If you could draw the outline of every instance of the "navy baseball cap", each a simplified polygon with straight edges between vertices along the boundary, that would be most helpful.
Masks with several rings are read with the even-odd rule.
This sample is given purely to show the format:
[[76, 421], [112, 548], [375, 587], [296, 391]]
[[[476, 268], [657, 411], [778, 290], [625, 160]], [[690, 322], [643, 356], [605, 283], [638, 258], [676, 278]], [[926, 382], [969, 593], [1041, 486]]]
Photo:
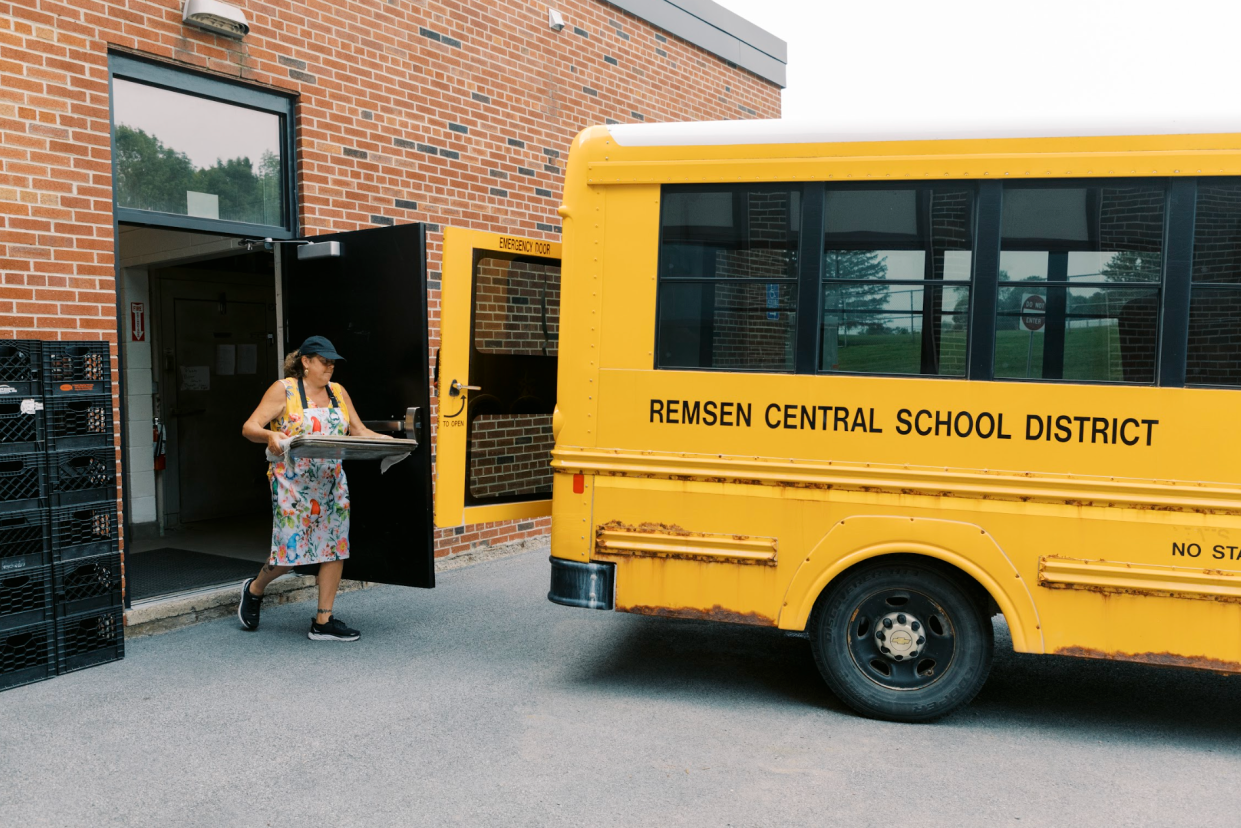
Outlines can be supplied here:
[[310, 336], [302, 343], [298, 350], [300, 356], [321, 356], [326, 359], [337, 361], [344, 361], [344, 357], [337, 353], [333, 345], [327, 338], [320, 336]]

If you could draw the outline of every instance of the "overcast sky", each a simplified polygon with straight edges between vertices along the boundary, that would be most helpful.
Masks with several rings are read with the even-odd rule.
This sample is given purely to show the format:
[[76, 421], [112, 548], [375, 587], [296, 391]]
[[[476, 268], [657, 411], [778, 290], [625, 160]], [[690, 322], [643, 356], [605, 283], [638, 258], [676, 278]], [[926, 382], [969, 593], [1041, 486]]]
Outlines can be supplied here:
[[1241, 49], [1238, 45], [1241, 4], [1233, 0], [1178, 0], [1155, 3], [1148, 0], [1025, 0], [1021, 2], [970, 0], [847, 2], [792, 0], [714, 0], [788, 42], [788, 85], [782, 96], [785, 119], [831, 121], [840, 112], [853, 121], [870, 117], [888, 121], [894, 113], [920, 120], [984, 113], [996, 120], [1040, 118], [1132, 120], [1146, 117], [1231, 114], [1241, 110]]

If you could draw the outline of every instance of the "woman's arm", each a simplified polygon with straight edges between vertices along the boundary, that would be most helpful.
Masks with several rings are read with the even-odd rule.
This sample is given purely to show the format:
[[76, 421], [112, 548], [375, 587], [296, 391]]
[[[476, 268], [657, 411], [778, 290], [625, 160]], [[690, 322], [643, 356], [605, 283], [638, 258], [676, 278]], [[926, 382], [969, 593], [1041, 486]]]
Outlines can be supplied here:
[[283, 412], [286, 402], [285, 384], [277, 381], [267, 390], [258, 406], [243, 425], [242, 434], [249, 441], [267, 445], [269, 451], [274, 455], [282, 453], [278, 441], [283, 435], [269, 428], [269, 424]]
[[392, 439], [391, 435], [377, 433], [366, 427], [363, 423], [348, 393], [343, 386], [339, 386], [349, 413], [349, 423], [348, 434], [351, 436], [360, 436], [387, 439]]

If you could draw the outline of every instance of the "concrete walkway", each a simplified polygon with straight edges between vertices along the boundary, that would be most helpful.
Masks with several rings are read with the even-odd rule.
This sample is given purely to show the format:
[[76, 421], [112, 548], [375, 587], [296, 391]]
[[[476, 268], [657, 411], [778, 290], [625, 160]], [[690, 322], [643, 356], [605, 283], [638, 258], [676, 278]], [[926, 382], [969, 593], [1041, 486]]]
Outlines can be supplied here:
[[844, 710], [820, 682], [805, 640], [770, 630], [657, 619], [563, 608], [548, 604], [546, 549], [444, 573], [434, 592], [385, 587], [342, 595], [338, 611], [365, 634], [357, 645], [307, 641], [310, 604], [275, 606], [252, 635], [228, 618], [131, 642], [125, 661], [0, 694], [0, 822], [6, 826], [176, 826], [608, 826], [1038, 826], [1237, 825], [1238, 808], [1232, 781], [1241, 765], [1241, 681], [1202, 673], [1011, 654], [1002, 639], [991, 681], [973, 707], [937, 725], [907, 726], [865, 721]]

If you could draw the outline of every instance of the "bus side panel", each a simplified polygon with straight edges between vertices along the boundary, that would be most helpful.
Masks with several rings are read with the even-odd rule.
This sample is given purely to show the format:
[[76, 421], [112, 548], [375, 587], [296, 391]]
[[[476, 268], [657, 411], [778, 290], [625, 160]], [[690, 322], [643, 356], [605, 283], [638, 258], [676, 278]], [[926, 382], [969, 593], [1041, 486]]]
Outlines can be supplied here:
[[1236, 517], [1148, 510], [1061, 507], [1060, 514], [1039, 517], [999, 516], [988, 523], [1032, 587], [1039, 609], [1048, 653], [1192, 666], [1241, 672], [1241, 560], [1228, 560], [1228, 549], [1241, 547], [1241, 533]]
[[595, 478], [594, 520], [596, 539], [633, 537], [637, 542], [629, 544], [597, 543], [593, 558], [616, 563], [616, 609], [646, 614], [701, 618], [773, 626], [777, 625], [783, 586], [796, 568], [802, 540], [799, 530], [801, 505], [794, 501], [769, 498], [745, 485], [719, 484], [710, 491], [693, 491], [682, 481], [601, 476]]
[[657, 278], [659, 251], [660, 190], [658, 186], [608, 187], [605, 191], [609, 221], [605, 229], [604, 283], [607, 294], [606, 313], [601, 321], [599, 341], [602, 368], [648, 370], [654, 366], [657, 316]]

